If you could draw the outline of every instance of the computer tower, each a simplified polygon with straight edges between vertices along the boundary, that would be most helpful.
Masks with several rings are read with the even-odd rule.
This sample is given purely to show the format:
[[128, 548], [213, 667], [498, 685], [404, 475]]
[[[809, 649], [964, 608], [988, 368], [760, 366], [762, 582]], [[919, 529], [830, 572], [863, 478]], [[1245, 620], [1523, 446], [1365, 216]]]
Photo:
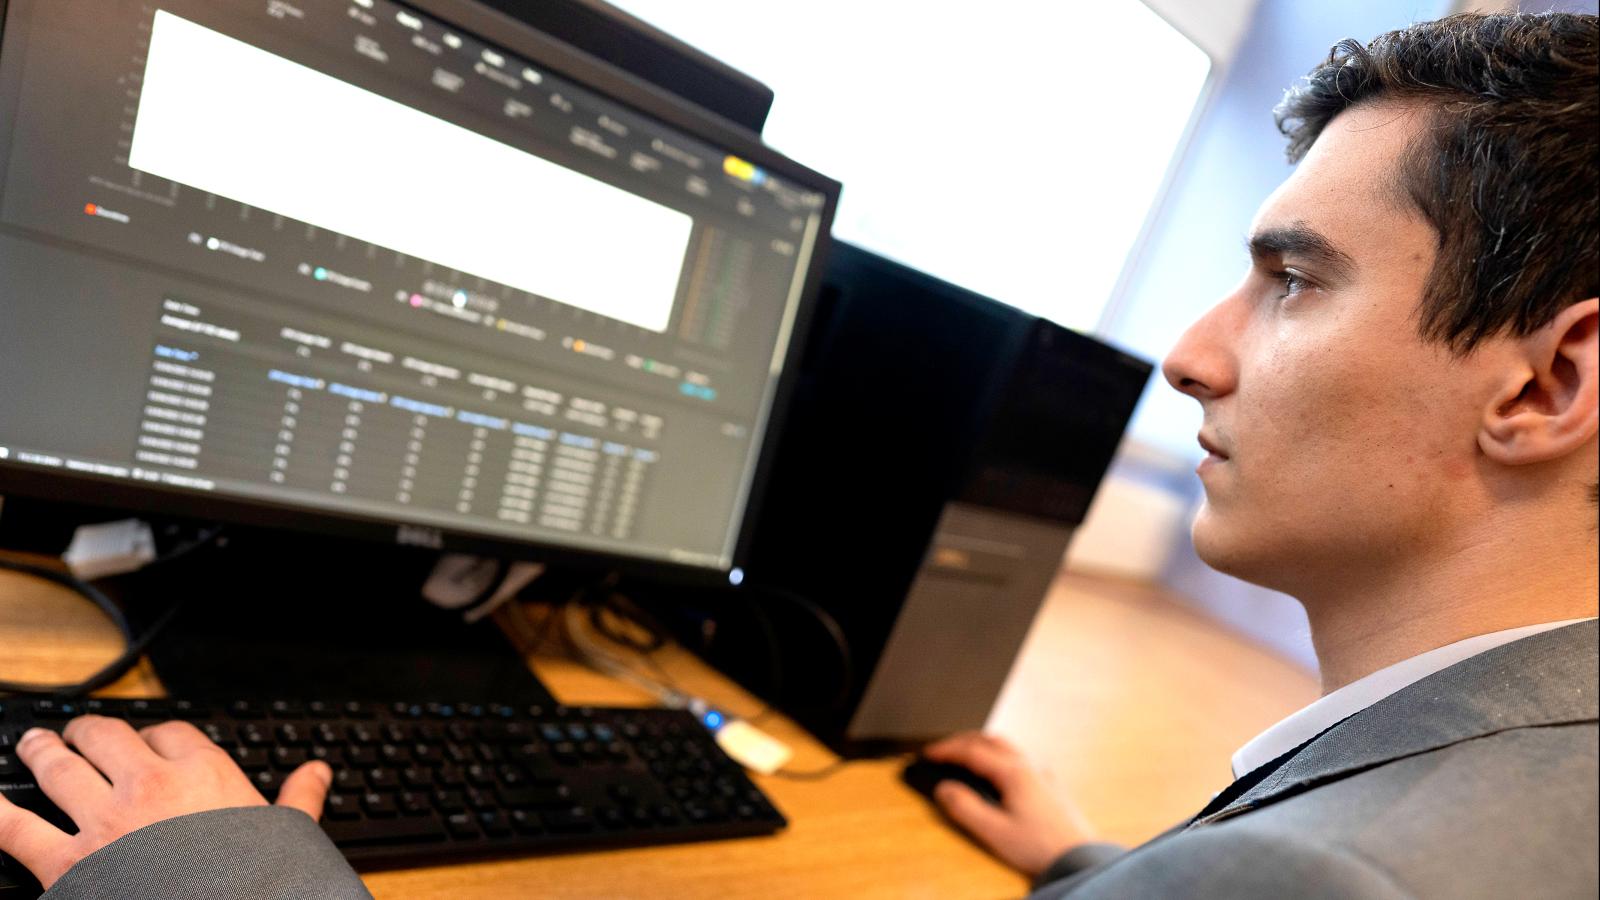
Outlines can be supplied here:
[[1091, 338], [849, 245], [836, 241], [796, 391], [764, 498], [740, 601], [690, 632], [690, 643], [836, 748], [850, 754], [908, 745], [984, 724], [1074, 532], [1083, 519], [1152, 370], [1152, 365]]

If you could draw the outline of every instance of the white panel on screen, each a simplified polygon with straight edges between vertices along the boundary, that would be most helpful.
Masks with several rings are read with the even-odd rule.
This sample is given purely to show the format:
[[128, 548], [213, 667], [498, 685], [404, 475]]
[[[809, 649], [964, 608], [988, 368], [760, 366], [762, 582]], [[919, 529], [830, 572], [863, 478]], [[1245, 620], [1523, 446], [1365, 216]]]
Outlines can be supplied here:
[[377, 245], [655, 331], [666, 330], [692, 226], [689, 216], [162, 11], [157, 11], [129, 159], [133, 168]]

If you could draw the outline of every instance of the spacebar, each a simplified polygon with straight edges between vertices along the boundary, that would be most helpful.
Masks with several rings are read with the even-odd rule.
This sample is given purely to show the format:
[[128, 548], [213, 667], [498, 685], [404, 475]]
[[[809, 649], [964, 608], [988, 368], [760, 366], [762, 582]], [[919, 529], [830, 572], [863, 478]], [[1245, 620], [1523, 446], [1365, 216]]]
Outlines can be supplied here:
[[445, 838], [446, 832], [442, 824], [432, 817], [408, 817], [396, 819], [374, 819], [362, 821], [337, 821], [321, 823], [323, 828], [334, 844], [346, 846], [440, 840]]

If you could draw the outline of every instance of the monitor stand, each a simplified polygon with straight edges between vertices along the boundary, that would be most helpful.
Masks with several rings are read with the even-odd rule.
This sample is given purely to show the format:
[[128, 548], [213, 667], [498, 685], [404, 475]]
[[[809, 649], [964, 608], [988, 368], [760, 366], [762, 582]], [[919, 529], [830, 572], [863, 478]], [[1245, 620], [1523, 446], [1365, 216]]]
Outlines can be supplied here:
[[416, 549], [265, 531], [229, 529], [225, 540], [122, 579], [124, 601], [136, 631], [142, 631], [175, 601], [184, 604], [147, 653], [169, 695], [180, 698], [485, 702], [555, 705], [555, 700], [493, 621], [465, 624], [459, 611], [441, 610], [423, 599], [419, 591], [437, 555]]

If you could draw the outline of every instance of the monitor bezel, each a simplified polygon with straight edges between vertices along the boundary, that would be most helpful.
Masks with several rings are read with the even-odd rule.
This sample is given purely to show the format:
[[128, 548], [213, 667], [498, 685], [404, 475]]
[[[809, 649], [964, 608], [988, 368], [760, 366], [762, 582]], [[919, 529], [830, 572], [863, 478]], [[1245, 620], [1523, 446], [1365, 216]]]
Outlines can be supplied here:
[[[396, 0], [491, 45], [502, 47], [621, 105], [823, 195], [821, 219], [773, 397], [728, 567], [683, 563], [652, 557], [583, 549], [535, 539], [521, 540], [479, 532], [281, 503], [134, 484], [124, 480], [0, 461], [0, 492], [118, 510], [138, 515], [167, 516], [278, 529], [295, 532], [532, 561], [589, 570], [612, 571], [686, 584], [728, 584], [730, 573], [745, 565], [795, 383], [831, 243], [830, 231], [841, 189], [839, 182], [785, 157], [761, 142], [760, 136], [496, 10], [469, 0]], [[10, 2], [0, 0], [0, 53], [3, 49]]]

